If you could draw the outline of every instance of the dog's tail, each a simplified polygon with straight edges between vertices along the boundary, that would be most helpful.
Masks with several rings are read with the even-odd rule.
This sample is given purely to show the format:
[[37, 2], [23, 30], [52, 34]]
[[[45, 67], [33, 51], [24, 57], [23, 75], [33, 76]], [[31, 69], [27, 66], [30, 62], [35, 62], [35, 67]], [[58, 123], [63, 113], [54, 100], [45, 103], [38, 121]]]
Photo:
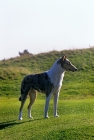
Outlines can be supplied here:
[[28, 92], [29, 91], [25, 92], [23, 90], [21, 86], [21, 96], [19, 97], [19, 101], [25, 101], [27, 97], [28, 93]]
[[19, 101], [22, 101], [22, 88], [21, 90], [21, 96], [19, 97]]
[[21, 101], [21, 95], [19, 98], [19, 101]]
[[25, 101], [27, 97], [27, 94], [21, 94], [20, 98], [19, 96], [19, 101]]
[[20, 101], [24, 100], [25, 94], [22, 89], [21, 87], [21, 96], [19, 97], [19, 101]]

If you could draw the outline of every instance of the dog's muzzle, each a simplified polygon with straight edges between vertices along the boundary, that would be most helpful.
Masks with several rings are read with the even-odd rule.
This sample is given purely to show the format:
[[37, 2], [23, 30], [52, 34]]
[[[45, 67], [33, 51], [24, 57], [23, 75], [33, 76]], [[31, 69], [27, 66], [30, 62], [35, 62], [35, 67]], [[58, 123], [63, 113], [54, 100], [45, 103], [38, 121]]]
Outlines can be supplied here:
[[73, 69], [67, 69], [70, 71], [74, 72], [78, 70], [76, 67], [75, 69], [71, 70]]
[[79, 69], [75, 68], [75, 72], [76, 71]]
[[79, 69], [75, 68], [73, 72], [77, 71]]

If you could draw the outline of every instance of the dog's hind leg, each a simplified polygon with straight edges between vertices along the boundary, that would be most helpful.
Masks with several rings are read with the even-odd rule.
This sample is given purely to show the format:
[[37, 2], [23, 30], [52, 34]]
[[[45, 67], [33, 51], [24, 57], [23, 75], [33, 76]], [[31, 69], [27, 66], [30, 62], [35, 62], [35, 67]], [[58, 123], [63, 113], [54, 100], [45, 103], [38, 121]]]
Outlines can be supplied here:
[[28, 116], [29, 118], [33, 118], [31, 114], [31, 108], [36, 98], [36, 91], [33, 89], [32, 88], [29, 92], [30, 100], [30, 102], [28, 106]]
[[18, 120], [22, 120], [22, 110], [27, 97], [27, 95], [25, 95], [24, 98], [19, 97], [21, 98], [18, 99], [22, 102], [21, 103], [19, 114]]

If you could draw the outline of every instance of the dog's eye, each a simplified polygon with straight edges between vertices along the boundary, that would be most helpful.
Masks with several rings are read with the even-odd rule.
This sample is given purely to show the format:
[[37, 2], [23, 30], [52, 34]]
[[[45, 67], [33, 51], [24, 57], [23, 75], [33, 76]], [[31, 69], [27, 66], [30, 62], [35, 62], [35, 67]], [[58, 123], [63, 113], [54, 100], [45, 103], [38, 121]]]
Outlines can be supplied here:
[[67, 65], [70, 65], [70, 62], [68, 62]]

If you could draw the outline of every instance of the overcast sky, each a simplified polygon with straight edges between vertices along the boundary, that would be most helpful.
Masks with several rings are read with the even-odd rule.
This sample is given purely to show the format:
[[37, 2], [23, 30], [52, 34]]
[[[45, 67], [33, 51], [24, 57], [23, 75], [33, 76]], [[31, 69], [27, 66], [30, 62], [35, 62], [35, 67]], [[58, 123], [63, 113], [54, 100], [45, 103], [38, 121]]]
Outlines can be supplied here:
[[54, 50], [63, 50], [67, 49], [84, 48], [91, 46], [94, 46], [94, 0], [0, 0], [0, 60], [6, 58], [6, 59], [12, 57], [18, 56], [18, 52], [20, 51], [21, 52], [25, 49], [34, 54], [42, 52], [46, 52]]

